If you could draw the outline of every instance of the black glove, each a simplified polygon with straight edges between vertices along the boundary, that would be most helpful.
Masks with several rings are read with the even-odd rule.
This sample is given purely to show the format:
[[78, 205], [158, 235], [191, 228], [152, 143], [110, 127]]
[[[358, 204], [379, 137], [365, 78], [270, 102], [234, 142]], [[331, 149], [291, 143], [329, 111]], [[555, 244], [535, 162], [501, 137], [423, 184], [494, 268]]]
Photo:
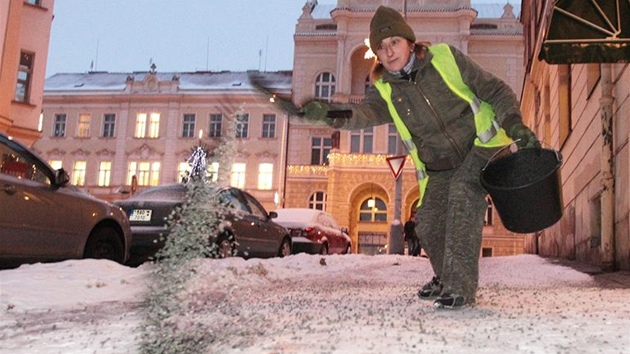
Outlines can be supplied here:
[[541, 145], [535, 134], [527, 127], [521, 123], [517, 123], [511, 127], [507, 133], [516, 143], [519, 148], [536, 148], [540, 149]]

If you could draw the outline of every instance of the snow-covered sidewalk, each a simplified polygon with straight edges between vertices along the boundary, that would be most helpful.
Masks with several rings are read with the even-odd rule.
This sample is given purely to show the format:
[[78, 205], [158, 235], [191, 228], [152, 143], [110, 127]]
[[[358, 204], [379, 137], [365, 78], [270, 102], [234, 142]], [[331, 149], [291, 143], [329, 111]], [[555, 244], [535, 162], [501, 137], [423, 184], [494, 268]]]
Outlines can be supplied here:
[[[618, 281], [609, 277], [603, 286], [599, 278], [534, 255], [482, 258], [480, 286], [476, 307], [454, 311], [433, 309], [430, 302], [420, 301], [416, 295], [417, 288], [432, 276], [428, 259], [394, 255], [369, 256], [361, 255], [342, 255], [322, 256], [300, 254], [285, 258], [243, 260], [239, 258], [219, 260], [200, 260], [182, 298], [190, 309], [189, 322], [202, 324], [208, 329], [209, 353], [607, 353], [630, 353], [630, 276], [622, 271]], [[16, 269], [0, 271], [0, 353], [24, 354], [83, 353], [138, 353], [142, 321], [142, 302], [151, 274], [151, 265], [129, 268], [105, 260], [74, 260], [51, 264], [26, 265]]]

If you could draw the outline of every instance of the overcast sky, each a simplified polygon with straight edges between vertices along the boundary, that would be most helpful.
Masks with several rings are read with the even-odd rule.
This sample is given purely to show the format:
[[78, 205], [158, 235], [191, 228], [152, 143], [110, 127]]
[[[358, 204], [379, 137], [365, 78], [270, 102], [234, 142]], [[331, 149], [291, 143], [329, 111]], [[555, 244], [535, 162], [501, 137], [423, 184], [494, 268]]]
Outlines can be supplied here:
[[[293, 62], [293, 36], [296, 24], [306, 0], [55, 0], [53, 21], [46, 77], [62, 72], [86, 72], [90, 70], [116, 72], [146, 71], [153, 62], [161, 72], [175, 71], [220, 70], [240, 71], [245, 70], [291, 70]], [[473, 0], [473, 3], [504, 3], [508, 0]], [[318, 0], [319, 4], [336, 4], [337, 0]], [[516, 0], [509, 0], [511, 4], [517, 4]]]

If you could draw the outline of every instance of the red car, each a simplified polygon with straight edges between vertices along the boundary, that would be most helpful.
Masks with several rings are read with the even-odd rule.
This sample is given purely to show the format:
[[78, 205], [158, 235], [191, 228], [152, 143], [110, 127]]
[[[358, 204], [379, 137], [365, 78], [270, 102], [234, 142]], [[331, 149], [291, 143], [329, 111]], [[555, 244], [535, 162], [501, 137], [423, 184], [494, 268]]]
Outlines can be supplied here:
[[278, 216], [274, 221], [287, 229], [292, 237], [293, 253], [297, 253], [304, 252], [312, 254], [349, 254], [352, 250], [351, 239], [346, 228], [341, 228], [333, 217], [329, 214], [320, 210], [304, 208], [287, 208], [275, 210]]

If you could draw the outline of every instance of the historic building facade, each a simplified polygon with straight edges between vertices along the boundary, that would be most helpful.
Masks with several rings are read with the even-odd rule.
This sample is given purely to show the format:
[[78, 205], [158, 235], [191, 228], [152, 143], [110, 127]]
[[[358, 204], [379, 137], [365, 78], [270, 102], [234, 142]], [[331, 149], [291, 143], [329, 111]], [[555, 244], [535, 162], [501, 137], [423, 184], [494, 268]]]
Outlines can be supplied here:
[[[410, 161], [406, 163], [397, 183], [386, 158], [404, 155], [395, 128], [386, 125], [360, 131], [336, 131], [300, 118], [282, 98], [299, 105], [311, 98], [340, 101], [361, 101], [374, 58], [366, 58], [369, 22], [376, 8], [382, 4], [401, 9], [417, 33], [418, 40], [453, 44], [508, 83], [520, 96], [523, 82], [523, 37], [522, 26], [511, 5], [483, 5], [474, 9], [467, 0], [436, 1], [418, 0], [357, 1], [341, 0], [335, 5], [319, 5], [316, 0], [307, 0], [296, 26], [293, 70], [289, 72], [219, 72], [161, 73], [155, 67], [146, 72], [112, 73], [57, 74], [47, 78], [44, 97], [42, 138], [34, 145], [37, 151], [54, 165], [69, 170], [73, 182], [99, 197], [107, 199], [124, 198], [134, 191], [153, 185], [177, 182], [194, 146], [201, 143], [211, 148], [220, 146], [231, 152], [228, 160], [214, 161], [219, 176], [230, 176], [223, 181], [250, 191], [269, 209], [281, 207], [309, 207], [327, 210], [351, 232], [355, 252], [372, 254], [386, 252], [390, 227], [405, 220], [420, 196]], [[523, 254], [524, 236], [505, 231], [490, 204], [484, 235], [482, 256]]]
[[[630, 134], [630, 59], [626, 55], [625, 62], [613, 63], [596, 62], [607, 52], [592, 47], [609, 41], [611, 50], [622, 50], [624, 38], [626, 49], [630, 40], [628, 27], [618, 28], [618, 24], [628, 23], [630, 5], [626, 2], [608, 1], [603, 13], [610, 15], [607, 23], [580, 21], [579, 16], [557, 16], [558, 24], [557, 31], [579, 30], [580, 22], [589, 27], [587, 33], [604, 38], [597, 42], [573, 47], [572, 52], [563, 63], [549, 64], [542, 50], [554, 9], [554, 2], [535, 0], [523, 2], [522, 13], [526, 41], [525, 62], [526, 68], [521, 107], [528, 124], [548, 147], [559, 150], [563, 157], [561, 172], [564, 209], [564, 215], [557, 224], [537, 234], [527, 235], [525, 252], [571, 259], [600, 266], [604, 269], [630, 269], [630, 197], [630, 152], [628, 145]], [[573, 3], [578, 12], [594, 14], [597, 10], [590, 3], [577, 1]], [[578, 52], [588, 47], [600, 53], [589, 58], [580, 58]], [[565, 33], [560, 37], [568, 38], [573, 36]]]
[[39, 129], [39, 122], [42, 105], [46, 66], [53, 14], [54, 0], [2, 0], [0, 4], [0, 131], [13, 137], [30, 146], [40, 135]]

